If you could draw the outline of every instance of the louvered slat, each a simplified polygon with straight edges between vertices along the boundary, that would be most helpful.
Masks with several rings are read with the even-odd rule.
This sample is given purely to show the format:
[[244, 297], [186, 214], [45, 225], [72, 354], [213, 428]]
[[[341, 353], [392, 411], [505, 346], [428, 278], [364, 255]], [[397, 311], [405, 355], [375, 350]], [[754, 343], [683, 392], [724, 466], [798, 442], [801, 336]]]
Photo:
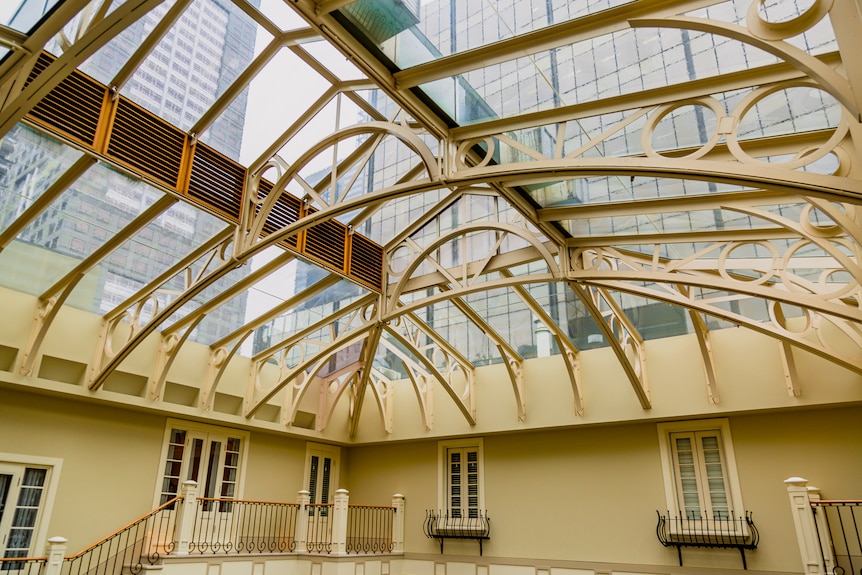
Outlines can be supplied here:
[[[80, 72], [76, 71], [64, 79], [45, 96], [28, 114], [30, 118], [90, 147], [94, 146], [101, 113], [107, 90], [104, 86]], [[38, 59], [28, 78], [27, 86], [52, 63], [54, 58], [43, 52]]]
[[[329, 220], [317, 224], [306, 230], [304, 244], [302, 250], [304, 254], [343, 273], [346, 273], [345, 257], [347, 240], [347, 226], [336, 220]], [[308, 213], [309, 215], [318, 211], [311, 208]]]
[[349, 276], [378, 291], [382, 290], [383, 274], [383, 247], [365, 237], [355, 233], [350, 236], [351, 242]]
[[185, 133], [139, 107], [121, 96], [117, 103], [117, 108], [106, 152], [109, 156], [133, 167], [174, 189], [178, 189], [186, 137]]
[[[298, 221], [301, 207], [301, 200], [290, 194], [285, 192], [280, 195], [267, 218], [263, 227], [263, 235], [268, 235]], [[262, 200], [272, 191], [274, 184], [262, 178], [259, 185], [259, 196]], [[297, 249], [299, 233], [279, 242], [292, 249]]]
[[203, 205], [216, 210], [234, 221], [239, 222], [247, 169], [208, 146], [198, 142], [194, 148], [194, 153], [188, 189], [188, 195]]

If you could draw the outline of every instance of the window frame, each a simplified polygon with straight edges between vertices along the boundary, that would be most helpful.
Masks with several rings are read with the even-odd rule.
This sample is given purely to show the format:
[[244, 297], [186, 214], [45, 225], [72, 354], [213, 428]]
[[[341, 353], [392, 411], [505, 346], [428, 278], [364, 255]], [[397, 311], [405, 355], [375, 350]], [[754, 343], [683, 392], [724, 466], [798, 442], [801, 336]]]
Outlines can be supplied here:
[[[745, 512], [731, 437], [729, 421], [724, 418], [671, 422], [658, 424], [659, 443], [668, 517], [680, 517], [683, 510], [678, 503], [682, 495], [679, 491], [679, 475], [674, 456], [672, 440], [674, 434], [690, 433], [696, 436], [705, 432], [716, 432], [719, 438], [729, 511], [733, 513], [735, 518], [744, 517]], [[701, 491], [699, 495], [704, 501], [709, 499], [709, 493]], [[702, 507], [702, 511], [706, 511], [707, 507], [711, 508], [711, 505]], [[693, 521], [687, 528], [694, 528]]]
[[[485, 474], [484, 465], [484, 451], [483, 438], [479, 437], [438, 441], [438, 509], [451, 519], [451, 500], [447, 488], [449, 481], [448, 454], [450, 449], [463, 449], [476, 448], [478, 456], [478, 493], [479, 497], [478, 508], [479, 516], [483, 518], [486, 510], [484, 483]], [[463, 505], [461, 509], [467, 509]]]
[[[187, 451], [193, 438], [204, 438], [205, 445], [210, 438], [222, 438], [226, 440], [231, 437], [240, 438], [240, 446], [234, 493], [232, 499], [243, 499], [244, 481], [249, 450], [250, 432], [238, 429], [212, 425], [172, 418], [168, 418], [165, 427], [154, 487], [153, 510], [161, 505], [162, 487], [165, 476], [165, 468], [173, 429], [186, 431], [186, 439], [177, 490], [177, 495], [181, 495], [183, 479], [187, 474], [188, 468], [186, 464]], [[225, 450], [220, 455], [220, 472], [224, 466]], [[203, 497], [204, 484], [198, 484], [198, 497]], [[219, 487], [223, 481], [219, 472]], [[222, 497], [218, 491], [214, 497]]]
[[0, 463], [12, 466], [44, 468], [48, 471], [44, 486], [43, 494], [44, 498], [41, 502], [30, 547], [31, 556], [38, 555], [40, 550], [45, 548], [48, 536], [48, 530], [59, 484], [63, 461], [62, 458], [47, 457], [13, 453], [0, 452]]

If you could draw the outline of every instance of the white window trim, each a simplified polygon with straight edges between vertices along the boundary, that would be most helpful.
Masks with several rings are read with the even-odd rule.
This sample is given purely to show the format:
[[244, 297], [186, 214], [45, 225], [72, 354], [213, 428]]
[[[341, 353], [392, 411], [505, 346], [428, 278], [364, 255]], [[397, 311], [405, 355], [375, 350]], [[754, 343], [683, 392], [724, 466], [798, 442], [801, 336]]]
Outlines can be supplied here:
[[744, 516], [745, 510], [742, 498], [731, 437], [729, 421], [725, 418], [671, 422], [667, 423], [661, 423], [657, 425], [667, 507], [667, 512], [673, 517], [679, 516], [679, 508], [677, 504], [676, 481], [676, 473], [671, 450], [671, 433], [679, 432], [716, 431], [720, 434], [728, 484], [727, 488], [731, 506], [736, 517]]
[[455, 448], [477, 447], [478, 454], [479, 484], [479, 510], [482, 515], [486, 511], [484, 495], [484, 480], [485, 476], [484, 465], [483, 437], [438, 441], [438, 471], [437, 475], [438, 479], [438, 510], [448, 514], [449, 504], [448, 494], [446, 492], [448, 470], [447, 453], [448, 449]]
[[[224, 427], [177, 419], [169, 418], [166, 421], [154, 487], [153, 510], [160, 505], [161, 487], [164, 476], [164, 467], [170, 442], [171, 430], [176, 429], [226, 436], [240, 437], [242, 443], [239, 466], [237, 477], [236, 490], [233, 499], [242, 499], [245, 483], [245, 477], [249, 448], [250, 433], [236, 428]], [[181, 487], [177, 494], [181, 494]]]
[[49, 468], [48, 481], [45, 487], [45, 497], [42, 509], [42, 515], [39, 519], [38, 528], [34, 533], [33, 548], [34, 552], [39, 556], [39, 550], [45, 548], [47, 543], [47, 535], [61, 473], [63, 458], [57, 458], [0, 452], [0, 461], [17, 465], [45, 467]]
[[309, 490], [312, 451], [314, 450], [330, 454], [332, 461], [332, 468], [330, 471], [330, 490], [332, 495], [329, 499], [330, 504], [334, 504], [334, 494], [340, 487], [340, 464], [341, 448], [335, 445], [318, 443], [308, 441], [306, 445], [305, 462], [303, 482], [303, 490]]

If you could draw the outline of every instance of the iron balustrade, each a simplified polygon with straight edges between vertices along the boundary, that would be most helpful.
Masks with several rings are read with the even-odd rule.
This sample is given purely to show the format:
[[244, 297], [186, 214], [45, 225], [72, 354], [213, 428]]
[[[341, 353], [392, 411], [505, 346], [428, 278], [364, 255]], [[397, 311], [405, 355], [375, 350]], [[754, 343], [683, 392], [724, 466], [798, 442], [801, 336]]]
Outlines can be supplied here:
[[145, 564], [154, 565], [160, 561], [163, 555], [170, 554], [174, 547], [174, 504], [182, 499], [178, 497], [165, 503], [116, 532], [74, 555], [65, 557], [62, 570], [62, 575], [117, 575], [125, 569], [133, 575], [142, 572]]
[[294, 551], [297, 521], [300, 505], [293, 503], [282, 503], [212, 498], [197, 498], [192, 525], [192, 534], [189, 544], [189, 552], [202, 554], [259, 553], [281, 553]]
[[29, 575], [137, 575], [148, 566], [156, 565], [167, 555], [205, 554], [334, 553], [403, 553], [403, 518], [396, 515], [403, 506], [403, 496], [398, 495], [393, 507], [349, 505], [345, 496], [341, 502], [337, 492], [336, 504], [309, 504], [301, 496], [300, 503], [283, 503], [215, 498], [197, 498], [193, 487], [184, 486], [183, 495], [174, 498], [107, 537], [72, 556], [63, 557], [66, 540], [61, 537], [49, 539], [48, 557], [18, 557], [0, 558], [0, 574]]
[[394, 521], [396, 511], [394, 507], [354, 505], [348, 505], [347, 521], [346, 548], [347, 553], [387, 553], [393, 550], [393, 541], [392, 537]]
[[480, 557], [483, 552], [483, 541], [490, 539], [490, 519], [486, 513], [479, 512], [474, 515], [470, 514], [465, 515], [460, 513], [451, 515], [439, 511], [435, 513], [433, 510], [426, 510], [426, 516], [423, 528], [427, 537], [440, 540], [440, 553], [443, 554], [444, 539], [473, 539], [479, 541]]
[[822, 561], [828, 574], [838, 575], [862, 573], [862, 536], [859, 525], [862, 520], [862, 500], [811, 500], [811, 505], [815, 518], [815, 526], [818, 536]]
[[308, 522], [306, 544], [306, 550], [310, 553], [331, 553], [333, 548], [332, 529], [332, 525], [334, 505], [330, 504], [310, 504], [306, 506], [308, 511]]
[[744, 516], [736, 516], [731, 509], [730, 513], [721, 513], [711, 517], [693, 516], [681, 513], [676, 516], [663, 516], [657, 510], [658, 522], [656, 528], [657, 537], [663, 546], [668, 547], [672, 546], [677, 548], [679, 565], [683, 565], [681, 547], [734, 548], [739, 550], [742, 556], [743, 568], [747, 569], [745, 550], [755, 550], [759, 542], [759, 533], [753, 521], [751, 512], [746, 511]]
[[42, 575], [48, 558], [43, 557], [41, 558], [0, 558], [0, 573], [15, 575]]

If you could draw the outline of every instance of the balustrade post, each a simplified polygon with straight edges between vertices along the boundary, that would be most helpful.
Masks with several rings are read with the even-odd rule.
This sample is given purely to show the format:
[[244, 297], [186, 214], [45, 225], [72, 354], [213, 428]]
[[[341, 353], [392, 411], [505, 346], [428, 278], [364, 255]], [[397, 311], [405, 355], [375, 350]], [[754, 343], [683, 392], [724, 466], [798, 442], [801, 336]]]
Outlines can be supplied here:
[[[813, 506], [814, 511], [813, 515], [816, 529], [815, 534], [820, 538], [824, 538], [828, 537], [829, 529], [826, 513], [826, 508], [822, 507]], [[825, 573], [834, 573], [835, 561], [831, 544], [824, 547], [820, 546], [821, 555], [819, 557], [825, 569]], [[820, 488], [812, 486], [807, 486], [809, 501], [816, 501], [821, 499]]]
[[59, 536], [48, 538], [46, 552], [47, 560], [44, 575], [61, 575], [63, 563], [67, 547], [67, 539]]
[[333, 509], [332, 532], [332, 546], [334, 555], [346, 555], [346, 546], [347, 528], [349, 492], [345, 489], [339, 489], [335, 492]]
[[190, 542], [197, 503], [197, 482], [190, 480], [182, 483], [181, 493], [183, 500], [176, 509], [176, 516], [174, 530], [174, 554], [180, 556], [185, 556], [189, 555]]
[[820, 544], [817, 533], [814, 514], [811, 507], [809, 491], [807, 487], [808, 480], [800, 477], [790, 477], [783, 482], [787, 485], [788, 493], [802, 561], [804, 575], [823, 575], [825, 571], [822, 559]]
[[392, 552], [397, 553], [404, 553], [404, 538], [405, 516], [405, 497], [401, 493], [393, 495], [392, 506], [395, 509], [392, 527]]
[[310, 492], [307, 490], [300, 490], [298, 493], [299, 515], [297, 519], [297, 523], [295, 533], [295, 545], [294, 552], [301, 553], [307, 552], [307, 541], [309, 518], [308, 507], [310, 503]]

